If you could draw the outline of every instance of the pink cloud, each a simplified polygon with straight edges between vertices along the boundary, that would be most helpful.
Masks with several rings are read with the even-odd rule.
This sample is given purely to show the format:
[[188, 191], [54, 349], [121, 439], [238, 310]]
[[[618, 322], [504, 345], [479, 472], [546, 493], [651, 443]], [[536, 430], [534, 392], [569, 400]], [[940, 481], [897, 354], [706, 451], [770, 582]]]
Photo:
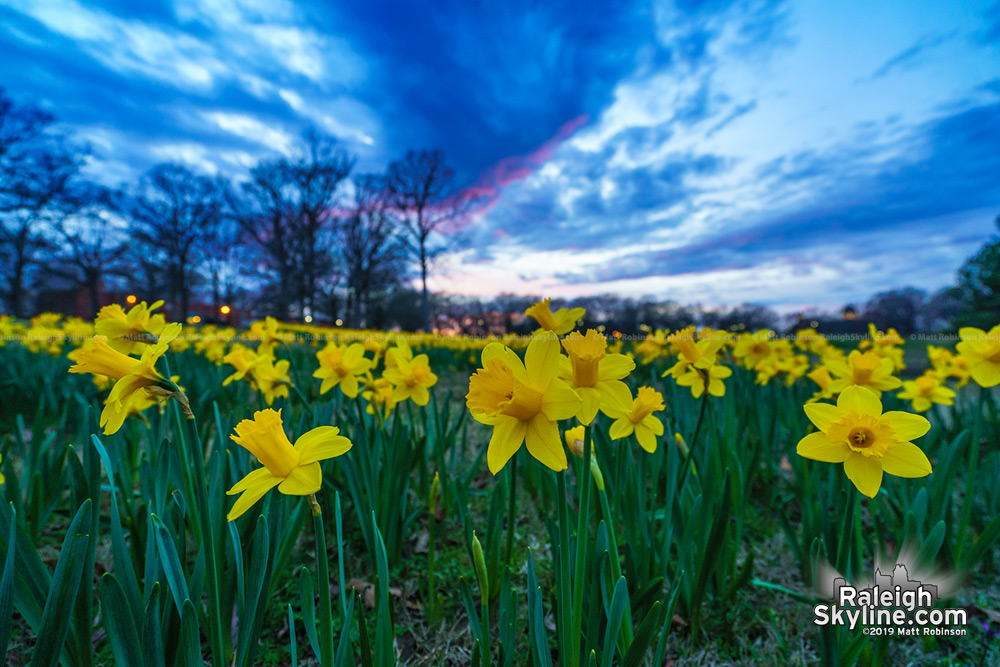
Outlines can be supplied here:
[[584, 114], [575, 117], [564, 123], [551, 138], [532, 151], [524, 155], [516, 155], [503, 158], [483, 172], [476, 183], [462, 190], [457, 196], [473, 203], [472, 207], [461, 220], [457, 221], [454, 227], [457, 231], [477, 222], [496, 205], [504, 188], [527, 178], [533, 174], [553, 156], [556, 148], [587, 123], [590, 115]]

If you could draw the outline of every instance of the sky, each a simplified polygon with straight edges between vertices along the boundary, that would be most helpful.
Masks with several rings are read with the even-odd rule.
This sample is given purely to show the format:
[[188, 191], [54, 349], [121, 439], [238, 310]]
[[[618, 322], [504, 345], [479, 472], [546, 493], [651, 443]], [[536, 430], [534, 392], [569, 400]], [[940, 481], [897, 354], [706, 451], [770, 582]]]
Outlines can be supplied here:
[[162, 3], [125, 0], [0, 0], [0, 84], [12, 98], [44, 107], [94, 149], [87, 172], [110, 185], [132, 182], [156, 162], [179, 161], [198, 171], [237, 178], [258, 161], [295, 152], [302, 131], [311, 125], [336, 136], [358, 159], [358, 172], [378, 172], [408, 149], [440, 148], [478, 203], [461, 236], [462, 246], [437, 268], [431, 287], [449, 293], [488, 296], [504, 292], [564, 297], [608, 292], [709, 305], [760, 303], [785, 311], [863, 302], [876, 292], [906, 285], [933, 291], [953, 283], [961, 262], [995, 234], [1000, 207], [1000, 1], [906, 0], [819, 2], [738, 1], [478, 0], [308, 2], [304, 0], [180, 0]]

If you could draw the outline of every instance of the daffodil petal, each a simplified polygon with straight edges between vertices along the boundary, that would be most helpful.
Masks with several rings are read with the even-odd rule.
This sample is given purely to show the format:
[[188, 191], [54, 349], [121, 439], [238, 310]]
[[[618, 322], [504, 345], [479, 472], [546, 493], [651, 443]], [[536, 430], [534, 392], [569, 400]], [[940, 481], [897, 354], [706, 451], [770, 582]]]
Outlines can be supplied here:
[[657, 437], [649, 427], [643, 423], [635, 424], [634, 431], [637, 439], [641, 447], [646, 451], [653, 454], [656, 450], [657, 444]]
[[527, 429], [527, 423], [519, 419], [513, 418], [503, 418], [495, 423], [493, 432], [488, 446], [487, 457], [488, 466], [492, 474], [496, 475], [517, 451], [524, 440]]
[[844, 462], [852, 453], [846, 443], [833, 441], [824, 433], [818, 432], [807, 435], [799, 441], [796, 451], [801, 456], [818, 461], [836, 463]]
[[925, 418], [921, 416], [901, 411], [891, 411], [884, 414], [882, 418], [893, 430], [897, 440], [904, 441], [912, 440], [920, 437], [926, 434], [930, 428], [930, 422]]
[[309, 464], [296, 466], [280, 484], [278, 488], [279, 492], [289, 495], [308, 495], [318, 492], [322, 485], [322, 475], [321, 466], [317, 461]]
[[551, 469], [557, 471], [567, 469], [567, 460], [564, 446], [558, 430], [557, 423], [540, 414], [531, 419], [528, 423], [525, 440], [529, 453], [540, 462]]
[[257, 484], [246, 489], [236, 501], [227, 516], [227, 521], [232, 521], [238, 518], [254, 505], [257, 501], [271, 489], [281, 483], [281, 478], [271, 476], [266, 478], [262, 478]]
[[888, 449], [882, 457], [882, 467], [886, 473], [901, 477], [912, 478], [924, 477], [932, 472], [932, 467], [926, 456], [920, 448], [909, 442], [899, 442]]
[[853, 385], [845, 388], [838, 399], [837, 405], [841, 408], [847, 410], [853, 409], [861, 413], [869, 415], [878, 418], [882, 413], [882, 405], [877, 395], [869, 388]]
[[618, 419], [613, 423], [609, 432], [609, 436], [612, 440], [616, 440], [628, 437], [633, 433], [635, 425], [628, 419], [623, 417]]
[[610, 417], [617, 418], [621, 416], [631, 408], [633, 401], [633, 397], [630, 390], [626, 384], [619, 380], [599, 380], [596, 385], [596, 388], [600, 394], [600, 402], [602, 411]]
[[873, 497], [878, 493], [881, 483], [883, 471], [882, 465], [879, 459], [873, 456], [867, 457], [861, 454], [855, 453], [844, 461], [844, 469], [847, 476], [855, 485], [860, 492], [869, 497]]
[[339, 429], [331, 426], [324, 426], [310, 430], [299, 437], [296, 441], [294, 447], [300, 457], [299, 462], [300, 466], [342, 455], [352, 447], [352, 443], [348, 438], [339, 435]]
[[228, 495], [233, 495], [241, 493], [252, 487], [259, 485], [266, 479], [273, 478], [280, 481], [281, 478], [275, 477], [265, 466], [249, 472], [245, 477], [235, 484], [225, 493]]
[[821, 431], [826, 432], [831, 424], [838, 420], [846, 414], [847, 410], [837, 405], [826, 403], [812, 403], [804, 406], [804, 410], [807, 416], [814, 425]]
[[560, 345], [557, 337], [551, 334], [544, 334], [533, 339], [529, 344], [525, 354], [525, 366], [529, 384], [538, 387], [543, 387], [559, 373]]
[[598, 365], [598, 380], [620, 380], [628, 375], [635, 367], [635, 360], [625, 355], [613, 353], [608, 355], [601, 359]]
[[558, 379], [553, 379], [549, 384], [543, 396], [541, 410], [549, 419], [558, 421], [575, 416], [580, 408], [582, 399], [579, 394], [563, 381]]

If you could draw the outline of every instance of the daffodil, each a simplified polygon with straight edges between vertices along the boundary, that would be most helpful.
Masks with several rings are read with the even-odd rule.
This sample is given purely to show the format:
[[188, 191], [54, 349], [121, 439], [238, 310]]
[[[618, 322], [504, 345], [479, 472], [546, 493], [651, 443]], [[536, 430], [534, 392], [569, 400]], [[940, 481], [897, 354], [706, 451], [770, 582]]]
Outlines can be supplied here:
[[924, 435], [930, 428], [929, 422], [921, 416], [904, 412], [892, 411], [884, 413], [879, 397], [866, 387], [850, 386], [842, 391], [836, 405], [825, 403], [812, 403], [804, 406], [806, 414], [819, 431], [803, 437], [797, 445], [797, 453], [806, 458], [824, 462], [843, 463], [846, 475], [865, 496], [873, 497], [878, 493], [884, 472], [900, 477], [915, 478], [926, 476], [932, 472], [931, 464], [921, 450], [910, 441]]
[[699, 399], [707, 390], [710, 395], [719, 397], [724, 395], [725, 387], [723, 380], [732, 375], [732, 370], [725, 366], [717, 365], [717, 354], [726, 341], [713, 338], [694, 342], [694, 325], [676, 332], [666, 339], [679, 350], [679, 359], [673, 366], [662, 374], [663, 378], [669, 374], [675, 379], [678, 385], [690, 387], [694, 397]]
[[835, 378], [829, 389], [834, 393], [838, 394], [850, 386], [856, 385], [868, 388], [877, 396], [881, 396], [881, 392], [899, 388], [903, 382], [892, 374], [895, 367], [892, 359], [880, 356], [874, 351], [862, 352], [855, 350], [848, 355], [846, 361], [829, 359], [825, 363]]
[[871, 349], [880, 356], [892, 360], [895, 371], [903, 370], [905, 366], [902, 347], [904, 340], [895, 329], [890, 327], [887, 332], [878, 331], [874, 323], [868, 323], [869, 339], [863, 341], [858, 345], [861, 350]]
[[393, 385], [393, 400], [398, 403], [410, 398], [419, 406], [426, 406], [429, 401], [429, 388], [435, 385], [438, 379], [430, 368], [427, 354], [421, 354], [411, 359], [407, 359], [401, 356], [397, 358], [394, 367], [388, 368], [383, 372], [383, 377]]
[[642, 364], [647, 365], [663, 355], [667, 347], [667, 333], [658, 329], [656, 331], [648, 333], [642, 342], [635, 347], [635, 353], [640, 355], [640, 360]]
[[949, 406], [954, 404], [955, 392], [942, 384], [942, 379], [934, 370], [928, 370], [917, 379], [903, 382], [903, 390], [898, 394], [898, 398], [910, 400], [915, 411], [922, 412], [929, 410], [934, 403]]
[[584, 308], [575, 308], [571, 309], [561, 308], [554, 313], [550, 310], [551, 299], [547, 298], [531, 306], [525, 311], [525, 315], [532, 317], [540, 324], [540, 331], [544, 330], [559, 335], [563, 335], [571, 331], [586, 312]]
[[382, 409], [383, 418], [388, 418], [389, 414], [396, 404], [394, 397], [393, 386], [391, 382], [384, 378], [373, 378], [370, 372], [366, 374], [365, 388], [362, 392], [362, 396], [367, 403], [366, 413], [374, 415], [378, 407]]
[[557, 422], [572, 417], [580, 410], [581, 398], [571, 387], [558, 377], [561, 353], [558, 339], [550, 334], [535, 337], [527, 347], [524, 364], [510, 348], [495, 342], [488, 344], [482, 351], [482, 367], [472, 375], [466, 401], [471, 414], [477, 421], [494, 427], [486, 455], [489, 468], [495, 476], [525, 442], [529, 453], [547, 467], [557, 471], [567, 469], [567, 457], [560, 438]]
[[282, 340], [279, 331], [280, 323], [273, 317], [268, 316], [262, 321], [252, 322], [248, 336], [252, 339], [260, 341], [256, 350], [260, 355], [273, 356], [275, 346]]
[[585, 335], [573, 332], [561, 341], [569, 357], [560, 357], [561, 366], [559, 376], [574, 388], [583, 401], [577, 416], [582, 424], [591, 424], [599, 409], [607, 413], [607, 409], [627, 407], [632, 401], [631, 393], [623, 380], [635, 367], [635, 362], [623, 354], [607, 354], [607, 343], [604, 335], [589, 329]]
[[771, 346], [772, 330], [762, 329], [751, 334], [747, 333], [742, 335], [737, 341], [733, 353], [733, 358], [747, 369], [752, 369], [771, 354], [772, 350]]
[[983, 387], [992, 387], [1000, 384], [1000, 325], [996, 325], [987, 333], [980, 329], [972, 327], [964, 327], [959, 330], [962, 341], [956, 345], [957, 352], [967, 359], [970, 377], [978, 384]]
[[833, 382], [832, 378], [827, 367], [823, 365], [819, 365], [810, 372], [806, 376], [818, 386], [818, 391], [807, 401], [811, 403], [821, 399], [834, 399], [834, 394], [830, 388]]
[[271, 489], [277, 486], [280, 493], [302, 496], [317, 493], [323, 484], [320, 461], [340, 456], [353, 446], [349, 439], [339, 434], [339, 429], [331, 426], [318, 427], [303, 434], [292, 444], [284, 431], [280, 410], [266, 409], [255, 413], [252, 420], [242, 420], [235, 428], [235, 435], [230, 436], [232, 440], [250, 452], [264, 467], [251, 472], [227, 491], [227, 495], [241, 494], [226, 517], [230, 521], [237, 519]]
[[154, 314], [152, 312], [164, 304], [163, 300], [154, 302], [151, 307], [144, 301], [134, 305], [127, 313], [120, 304], [112, 304], [101, 308], [95, 320], [95, 334], [106, 337], [110, 346], [114, 349], [125, 354], [141, 353], [148, 344], [156, 344], [158, 335], [166, 325], [163, 314]]
[[344, 346], [331, 342], [316, 354], [320, 367], [313, 373], [313, 377], [322, 379], [320, 393], [324, 394], [335, 386], [339, 386], [344, 395], [350, 398], [356, 398], [359, 390], [358, 376], [362, 375], [372, 367], [372, 361], [364, 357], [365, 349], [359, 342]]
[[610, 428], [609, 437], [615, 440], [625, 438], [634, 433], [641, 447], [648, 452], [655, 452], [659, 436], [663, 436], [664, 430], [663, 422], [652, 413], [665, 410], [662, 395], [651, 387], [644, 386], [638, 388], [636, 397], [630, 408], [622, 409], [612, 409], [608, 415], [615, 420]]
[[158, 344], [148, 346], [139, 359], [124, 354], [112, 348], [106, 340], [95, 338], [91, 344], [80, 348], [74, 354], [73, 359], [76, 363], [68, 371], [72, 373], [89, 373], [106, 376], [115, 380], [100, 420], [106, 436], [117, 432], [130, 412], [125, 400], [134, 393], [145, 390], [157, 397], [173, 397], [179, 401], [186, 412], [190, 412], [186, 397], [173, 382], [162, 376], [155, 368], [155, 364], [168, 348], [169, 344], [180, 332], [182, 327], [178, 322], [166, 327], [161, 333]]

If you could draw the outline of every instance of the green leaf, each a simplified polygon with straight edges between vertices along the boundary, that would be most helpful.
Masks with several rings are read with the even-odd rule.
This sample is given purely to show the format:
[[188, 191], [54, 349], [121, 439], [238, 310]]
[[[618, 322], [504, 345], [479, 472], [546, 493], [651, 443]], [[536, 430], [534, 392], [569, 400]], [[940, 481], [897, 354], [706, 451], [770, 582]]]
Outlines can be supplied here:
[[[69, 632], [72, 616], [68, 611], [73, 608], [80, 585], [90, 538], [89, 532], [84, 532], [90, 524], [91, 503], [88, 498], [82, 504], [67, 531], [53, 576], [49, 594], [46, 599], [32, 657], [32, 667], [56, 667], [67, 636]], [[84, 632], [89, 632], [89, 628], [85, 628]]]
[[201, 651], [201, 645], [199, 627], [195, 608], [190, 599], [186, 599], [182, 602], [180, 638], [180, 654], [182, 658], [180, 664], [184, 667], [203, 667], [203, 657]]
[[248, 580], [248, 588], [245, 599], [246, 604], [243, 614], [239, 620], [239, 643], [237, 653], [239, 665], [252, 665], [258, 638], [253, 629], [259, 626], [258, 617], [262, 610], [261, 599], [263, 595], [269, 557], [268, 524], [265, 516], [260, 514], [254, 532], [253, 549]]
[[117, 577], [134, 616], [138, 616], [141, 609], [141, 596], [131, 556], [123, 532], [118, 504], [113, 468], [108, 453], [97, 436], [93, 434], [92, 441], [102, 461], [108, 476], [111, 497], [110, 501], [112, 554], [114, 566], [114, 571]]
[[182, 613], [184, 602], [190, 598], [184, 572], [176, 550], [175, 544], [167, 526], [156, 514], [150, 514], [151, 520], [153, 525], [158, 554], [167, 580], [168, 586], [175, 602], [178, 612]]
[[11, 516], [15, 519], [10, 522], [10, 528], [7, 543], [7, 552], [2, 577], [0, 577], [0, 655], [6, 656], [12, 628], [14, 579], [16, 547], [16, 514], [11, 504]]
[[615, 653], [616, 645], [616, 639], [620, 631], [625, 608], [629, 603], [628, 593], [625, 578], [621, 576], [616, 583], [612, 597], [604, 639], [602, 658], [601, 663], [602, 667], [611, 667]]
[[376, 622], [376, 657], [379, 667], [392, 667], [395, 663], [395, 651], [393, 645], [392, 623], [389, 602], [389, 583], [388, 564], [385, 546], [381, 533], [376, 522], [374, 510], [372, 516], [373, 533], [376, 541], [377, 589]]
[[154, 582], [149, 600], [146, 605], [142, 633], [143, 665], [147, 667], [164, 667], [165, 661], [165, 655], [160, 618], [159, 592], [160, 588], [159, 582]]
[[104, 627], [110, 642], [115, 664], [127, 667], [141, 667], [145, 664], [141, 655], [139, 638], [134, 618], [121, 586], [116, 577], [111, 572], [102, 576], [100, 587], [101, 615]]
[[631, 644], [622, 662], [622, 667], [640, 667], [645, 663], [646, 653], [654, 635], [655, 631], [659, 624], [661, 601], [656, 601], [640, 624]]
[[302, 607], [303, 619], [307, 637], [311, 647], [315, 655], [320, 655], [320, 646], [318, 637], [315, 604], [315, 592], [311, 574], [307, 568], [302, 567], [299, 571], [300, 596]]

